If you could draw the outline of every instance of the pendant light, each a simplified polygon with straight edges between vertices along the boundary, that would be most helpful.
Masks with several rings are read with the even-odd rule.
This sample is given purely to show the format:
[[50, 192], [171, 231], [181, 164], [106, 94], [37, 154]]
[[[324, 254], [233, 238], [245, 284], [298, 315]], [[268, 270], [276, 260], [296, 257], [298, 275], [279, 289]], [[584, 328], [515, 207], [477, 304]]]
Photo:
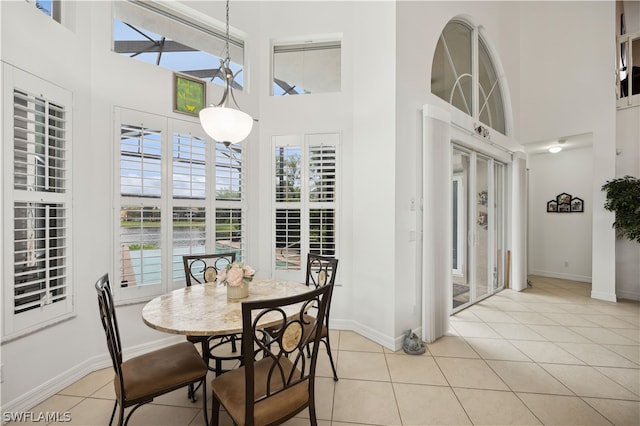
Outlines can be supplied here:
[[[218, 104], [208, 106], [199, 112], [199, 116], [202, 127], [209, 136], [216, 141], [221, 142], [228, 146], [232, 144], [240, 142], [246, 138], [251, 131], [253, 123], [252, 117], [248, 114], [240, 110], [234, 96], [232, 84], [237, 74], [235, 76], [230, 68], [229, 39], [229, 0], [227, 0], [226, 5], [225, 59], [220, 59], [220, 71], [222, 74], [224, 85], [224, 92], [222, 98]], [[233, 108], [230, 104], [231, 99], [237, 108]]]

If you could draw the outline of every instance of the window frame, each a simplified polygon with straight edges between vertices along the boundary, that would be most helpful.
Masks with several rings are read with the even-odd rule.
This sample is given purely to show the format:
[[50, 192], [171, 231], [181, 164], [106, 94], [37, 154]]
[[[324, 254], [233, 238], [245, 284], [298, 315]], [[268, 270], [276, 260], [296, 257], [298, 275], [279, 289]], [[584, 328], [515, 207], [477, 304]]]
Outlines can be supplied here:
[[[212, 174], [209, 159], [211, 150], [210, 143], [199, 124], [182, 120], [176, 120], [168, 119], [168, 131], [168, 149], [170, 153], [167, 159], [168, 174], [172, 178], [167, 180], [170, 188], [169, 205], [169, 211], [171, 215], [169, 219], [170, 225], [168, 234], [172, 237], [166, 241], [171, 241], [168, 255], [171, 259], [167, 264], [172, 264], [169, 281], [172, 288], [184, 286], [185, 282], [182, 255], [198, 254], [208, 252], [210, 236], [212, 208], [210, 207]], [[196, 155], [200, 149], [204, 159], [197, 161], [192, 161], [190, 165], [202, 163], [204, 174], [192, 173], [188, 175], [191, 188], [191, 196], [177, 196], [175, 190], [177, 170], [175, 166], [175, 157], [176, 141], [179, 136], [181, 142], [186, 138], [190, 138], [191, 145], [190, 156]], [[191, 243], [183, 254], [176, 243], [175, 232], [176, 225], [175, 216], [176, 209], [204, 211], [204, 218], [189, 216], [190, 234], [199, 227], [198, 223], [204, 226], [204, 236], [205, 244], [203, 250], [199, 250]], [[203, 197], [198, 197], [193, 188], [193, 182], [204, 176], [204, 186], [202, 190]]]
[[[430, 88], [431, 94], [441, 99], [454, 109], [469, 117], [496, 132], [508, 137], [512, 132], [510, 120], [506, 112], [508, 106], [506, 78], [499, 58], [483, 27], [467, 19], [458, 16], [449, 20], [439, 35], [431, 66], [431, 79], [434, 79], [434, 68], [435, 52], [443, 39], [443, 34], [449, 25], [461, 25], [470, 31], [471, 75], [471, 100], [470, 111], [465, 111], [456, 106], [450, 101], [435, 93], [432, 84]], [[483, 111], [491, 106], [490, 98], [483, 99], [483, 96], [490, 96], [496, 89], [499, 94], [499, 107], [501, 114], [502, 129], [494, 127], [489, 123], [484, 122], [482, 116]], [[488, 64], [495, 75], [496, 81], [486, 94], [480, 83], [481, 63], [480, 57], [484, 51], [486, 53]], [[451, 90], [452, 96], [456, 90], [459, 80], [468, 75], [463, 73], [457, 77]], [[444, 42], [445, 53], [449, 54], [451, 48]]]
[[[3, 158], [3, 186], [5, 197], [5, 206], [13, 206], [3, 212], [3, 275], [2, 297], [3, 301], [3, 324], [1, 332], [1, 341], [5, 342], [75, 316], [75, 295], [73, 273], [73, 235], [72, 216], [73, 194], [73, 107], [73, 97], [72, 92], [6, 64], [2, 64], [3, 70], [3, 106], [4, 114], [3, 139], [12, 143], [4, 143]], [[47, 204], [59, 204], [64, 206], [65, 213], [64, 220], [65, 224], [63, 232], [66, 245], [64, 246], [65, 290], [66, 295], [62, 301], [43, 305], [38, 309], [33, 309], [19, 313], [14, 313], [15, 298], [14, 263], [15, 242], [14, 229], [15, 211], [13, 205], [20, 202]], [[62, 191], [33, 191], [14, 188], [14, 89], [32, 94], [37, 93], [37, 98], [64, 107], [65, 135], [64, 151], [64, 176], [65, 182]]]
[[[633, 68], [634, 64], [633, 45], [636, 44], [640, 46], [640, 32], [618, 35], [617, 37], [616, 50], [616, 80], [617, 108], [619, 109], [636, 106], [640, 105], [640, 94], [633, 94], [634, 87], [633, 82]], [[628, 96], [622, 96], [620, 72], [621, 72], [622, 52], [621, 45], [626, 45], [626, 69], [628, 85]], [[631, 72], [629, 72], [629, 68], [631, 68]], [[640, 51], [640, 48], [636, 49]]]
[[[200, 124], [196, 122], [142, 112], [122, 107], [116, 107], [114, 123], [114, 210], [113, 227], [114, 225], [113, 270], [116, 283], [120, 281], [121, 264], [120, 209], [126, 205], [136, 205], [159, 208], [161, 213], [160, 226], [161, 257], [160, 283], [128, 287], [114, 286], [114, 293], [117, 304], [126, 304], [144, 302], [154, 297], [185, 285], [185, 280], [181, 273], [181, 260], [176, 252], [179, 240], [174, 240], [174, 209], [204, 209], [204, 247], [194, 250], [194, 246], [189, 246], [188, 254], [196, 254], [201, 252], [216, 253], [216, 226], [218, 209], [231, 208], [239, 210], [242, 223], [240, 234], [240, 246], [237, 258], [242, 259], [245, 253], [246, 225], [246, 208], [244, 179], [244, 167], [241, 171], [241, 194], [238, 200], [216, 200], [216, 144], [205, 133]], [[161, 134], [161, 189], [159, 197], [147, 197], [125, 196], [121, 195], [120, 132], [122, 124], [144, 123], [141, 127], [159, 129]], [[174, 197], [175, 172], [174, 165], [174, 146], [177, 135], [204, 140], [204, 178], [206, 183], [203, 191], [204, 198], [196, 195], [188, 196]], [[235, 144], [234, 149], [243, 151], [243, 144]], [[190, 174], [192, 180], [201, 177], [201, 174]], [[243, 152], [243, 165], [245, 160]]]
[[36, 0], [33, 4], [40, 12], [49, 17], [56, 22], [61, 23], [62, 15], [62, 0], [52, 0], [49, 2], [51, 6], [51, 10], [47, 9], [43, 6], [42, 6], [41, 2]]
[[[275, 97], [285, 97], [288, 95], [310, 95], [328, 93], [341, 93], [343, 83], [342, 68], [343, 60], [342, 51], [342, 34], [328, 34], [323, 36], [313, 36], [281, 40], [272, 40], [270, 47], [270, 96]], [[294, 91], [296, 86], [291, 86], [287, 89], [280, 87], [283, 93], [277, 93], [275, 89], [276, 81], [276, 54], [281, 53], [299, 52], [303, 54], [307, 52], [336, 50], [340, 51], [338, 55], [339, 60], [337, 80], [337, 87], [331, 90], [313, 91], [310, 92], [305, 89], [301, 92]], [[283, 85], [288, 83], [282, 81]]]
[[[272, 234], [271, 263], [275, 278], [300, 280], [304, 280], [305, 268], [305, 260], [308, 253], [317, 251], [313, 249], [311, 230], [313, 226], [311, 212], [317, 210], [333, 210], [333, 254], [321, 252], [317, 254], [331, 255], [339, 258], [341, 242], [341, 222], [340, 218], [341, 190], [341, 155], [342, 135], [338, 132], [327, 132], [323, 133], [296, 134], [292, 135], [272, 135], [271, 151], [272, 201]], [[299, 211], [300, 229], [300, 263], [299, 267], [278, 268], [276, 244], [278, 229], [278, 211]], [[277, 182], [275, 152], [278, 147], [298, 147], [301, 153], [300, 176], [300, 197], [292, 200], [277, 201]], [[311, 175], [310, 164], [311, 148], [320, 146], [332, 146], [335, 157], [333, 165], [335, 170], [332, 194], [332, 201], [312, 200], [310, 186]]]
[[[158, 1], [154, 0], [146, 1], [133, 0], [125, 2], [114, 2], [113, 9], [111, 48], [112, 52], [125, 57], [127, 53], [116, 52], [116, 43], [124, 40], [116, 40], [115, 21], [135, 27], [140, 31], [150, 32], [160, 37], [168, 43], [173, 43], [178, 49], [190, 48], [197, 52], [211, 56], [211, 63], [204, 69], [196, 70], [192, 69], [186, 70], [160, 63], [161, 55], [157, 57], [155, 65], [218, 85], [223, 86], [224, 81], [220, 72], [212, 77], [205, 74], [206, 69], [217, 70], [227, 38], [224, 22], [216, 20], [187, 6], [174, 2]], [[246, 73], [245, 46], [244, 35], [240, 36], [230, 33], [228, 39], [231, 61], [230, 67], [237, 77], [234, 81], [234, 89], [242, 91], [247, 86], [245, 77]], [[189, 35], [176, 40], [166, 34], [159, 34], [160, 30], [167, 31], [171, 34]], [[140, 61], [148, 64], [152, 62], [140, 58]], [[141, 28], [142, 25], [149, 26], [148, 28]], [[182, 63], [187, 61], [183, 60], [177, 62]], [[189, 51], [179, 50], [185, 53]]]
[[[240, 231], [240, 236], [239, 247], [232, 250], [236, 253], [236, 261], [244, 261], [246, 254], [246, 231], [247, 227], [246, 200], [246, 174], [244, 165], [246, 164], [246, 156], [243, 143], [233, 144], [227, 146], [222, 142], [215, 141], [211, 143], [214, 145], [213, 160], [213, 172], [215, 176], [213, 181], [214, 215], [213, 231], [214, 235], [214, 250], [217, 252], [224, 252], [231, 251], [227, 249], [218, 251], [218, 241], [226, 240], [227, 234], [219, 231], [219, 221], [222, 217], [221, 213], [224, 211], [229, 213], [232, 220], [230, 224], [235, 226], [239, 219]], [[235, 160], [241, 170], [238, 173], [237, 182], [231, 176], [230, 181], [237, 183], [239, 189], [239, 198], [226, 198], [218, 197], [218, 188], [228, 181], [222, 178], [223, 175], [218, 173], [218, 153], [223, 154], [230, 151], [237, 153], [240, 158]], [[230, 231], [229, 237], [233, 240], [233, 232]], [[232, 168], [232, 161], [230, 161], [228, 168]], [[225, 172], [224, 177], [228, 176]]]
[[[159, 283], [136, 286], [121, 287], [121, 282], [125, 277], [125, 273], [121, 265], [121, 255], [122, 246], [120, 217], [123, 206], [138, 206], [142, 208], [159, 208], [161, 216], [160, 221], [160, 241], [165, 241], [170, 246], [168, 229], [170, 225], [169, 221], [171, 217], [168, 200], [172, 195], [172, 182], [164, 177], [168, 171], [165, 163], [170, 155], [168, 136], [169, 132], [167, 118], [154, 114], [116, 107], [114, 114], [114, 193], [113, 238], [114, 242], [113, 255], [114, 263], [112, 277], [112, 281], [116, 283], [113, 288], [115, 302], [120, 304], [135, 303], [146, 301], [169, 290], [169, 275], [167, 269], [173, 269], [161, 266]], [[159, 197], [137, 197], [130, 195], [122, 195], [121, 188], [122, 183], [121, 178], [122, 169], [121, 164], [121, 129], [124, 124], [131, 125], [138, 125], [143, 128], [159, 130], [160, 136], [160, 162], [161, 176]], [[160, 265], [168, 265], [170, 260], [166, 247], [160, 247]]]

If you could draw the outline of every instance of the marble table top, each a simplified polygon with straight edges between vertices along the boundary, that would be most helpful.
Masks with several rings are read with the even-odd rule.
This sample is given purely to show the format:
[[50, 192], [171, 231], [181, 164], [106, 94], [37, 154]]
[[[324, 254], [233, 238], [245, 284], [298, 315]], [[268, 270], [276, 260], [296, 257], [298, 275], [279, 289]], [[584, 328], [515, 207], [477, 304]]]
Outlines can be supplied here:
[[[249, 296], [241, 299], [227, 299], [226, 287], [218, 286], [214, 283], [200, 284], [178, 289], [157, 297], [150, 301], [143, 307], [142, 316], [144, 323], [150, 327], [157, 330], [170, 333], [197, 336], [208, 336], [238, 333], [242, 332], [242, 313], [241, 302], [286, 297], [308, 292], [311, 288], [302, 283], [267, 279], [255, 279], [249, 285]], [[293, 315], [300, 310], [301, 305], [293, 305], [284, 311], [289, 315]], [[272, 324], [261, 324], [266, 327]]]

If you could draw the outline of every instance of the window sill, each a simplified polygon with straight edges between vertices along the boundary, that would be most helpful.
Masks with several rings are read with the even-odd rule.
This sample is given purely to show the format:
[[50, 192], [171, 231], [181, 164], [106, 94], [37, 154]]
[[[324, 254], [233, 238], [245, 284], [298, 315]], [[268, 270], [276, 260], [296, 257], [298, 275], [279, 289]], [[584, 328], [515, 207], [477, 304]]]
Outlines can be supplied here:
[[9, 342], [37, 333], [66, 321], [74, 318], [78, 315], [74, 312], [70, 312], [72, 313], [65, 314], [54, 319], [49, 320], [29, 327], [6, 335], [3, 335], [0, 340], [0, 344], [3, 345]]

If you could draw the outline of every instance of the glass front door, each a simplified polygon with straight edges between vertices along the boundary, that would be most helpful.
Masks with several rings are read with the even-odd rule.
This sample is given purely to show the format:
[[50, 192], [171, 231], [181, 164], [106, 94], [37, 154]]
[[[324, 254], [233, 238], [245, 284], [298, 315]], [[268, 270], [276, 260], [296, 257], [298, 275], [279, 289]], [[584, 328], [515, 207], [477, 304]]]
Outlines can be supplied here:
[[453, 220], [452, 307], [454, 312], [487, 297], [504, 286], [504, 246], [505, 168], [504, 164], [475, 152], [454, 145], [452, 155], [452, 196], [453, 204], [452, 208]]

